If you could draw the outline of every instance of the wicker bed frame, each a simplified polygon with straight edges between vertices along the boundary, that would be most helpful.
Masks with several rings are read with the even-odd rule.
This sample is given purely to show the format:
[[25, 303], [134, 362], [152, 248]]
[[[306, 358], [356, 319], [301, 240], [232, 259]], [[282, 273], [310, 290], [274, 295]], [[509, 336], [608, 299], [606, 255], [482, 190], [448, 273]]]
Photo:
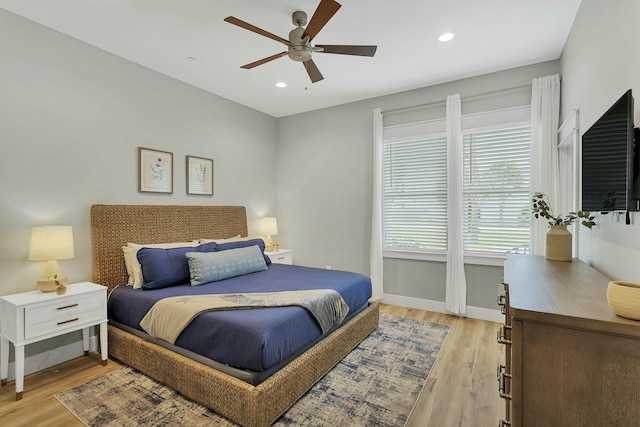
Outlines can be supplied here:
[[[363, 339], [378, 326], [378, 304], [373, 303], [345, 324], [257, 386], [252, 385], [109, 325], [109, 355], [142, 372], [243, 426], [258, 427], [270, 425]], [[247, 236], [246, 209], [240, 206], [161, 206], [139, 205], [93, 205], [91, 211], [95, 282], [107, 286], [110, 290], [128, 280], [121, 251], [126, 242], [147, 243], [158, 243], [209, 238], [225, 238], [237, 235]]]

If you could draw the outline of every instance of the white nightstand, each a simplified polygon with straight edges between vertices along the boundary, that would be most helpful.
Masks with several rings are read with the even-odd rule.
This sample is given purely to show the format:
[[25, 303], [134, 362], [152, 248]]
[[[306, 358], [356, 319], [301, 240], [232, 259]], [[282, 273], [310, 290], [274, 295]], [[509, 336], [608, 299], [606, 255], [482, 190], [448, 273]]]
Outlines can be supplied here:
[[88, 282], [67, 285], [66, 295], [58, 295], [54, 292], [33, 291], [0, 297], [0, 378], [2, 385], [6, 385], [8, 376], [9, 341], [13, 342], [15, 349], [15, 377], [16, 401], [22, 398], [24, 380], [24, 349], [26, 345], [71, 332], [82, 329], [85, 356], [89, 349], [89, 327], [100, 324], [100, 345], [102, 364], [106, 366], [108, 357], [107, 336], [107, 306], [106, 287]]
[[285, 264], [292, 265], [292, 261], [293, 249], [280, 249], [276, 251], [265, 251], [264, 253], [271, 259], [272, 263], [279, 264]]

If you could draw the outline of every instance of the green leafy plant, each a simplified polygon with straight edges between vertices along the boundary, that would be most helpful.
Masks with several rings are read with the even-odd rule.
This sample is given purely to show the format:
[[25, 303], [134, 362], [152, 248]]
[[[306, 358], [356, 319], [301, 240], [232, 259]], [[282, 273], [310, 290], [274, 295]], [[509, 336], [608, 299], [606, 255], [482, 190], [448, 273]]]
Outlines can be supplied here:
[[552, 209], [545, 194], [539, 192], [534, 194], [532, 201], [532, 212], [535, 218], [542, 218], [546, 219], [549, 225], [570, 225], [577, 220], [581, 218], [581, 224], [590, 229], [596, 225], [595, 218], [588, 212], [579, 211], [577, 212], [570, 212], [565, 215], [560, 215], [554, 216]]
[[58, 279], [57, 280], [58, 275], [56, 273], [53, 277], [55, 285], [57, 286], [61, 286], [61, 285]]

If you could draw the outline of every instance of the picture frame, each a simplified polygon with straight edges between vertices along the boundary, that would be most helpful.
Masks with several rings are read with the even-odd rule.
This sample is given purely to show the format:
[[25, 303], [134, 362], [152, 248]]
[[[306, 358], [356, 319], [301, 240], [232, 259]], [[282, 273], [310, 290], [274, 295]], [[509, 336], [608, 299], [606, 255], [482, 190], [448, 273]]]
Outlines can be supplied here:
[[214, 163], [213, 159], [187, 155], [186, 158], [186, 172], [187, 194], [190, 195], [201, 195], [212, 196], [213, 194], [214, 174]]
[[154, 149], [139, 147], [138, 154], [139, 154], [138, 173], [139, 192], [160, 193], [164, 193], [173, 194], [173, 153]]

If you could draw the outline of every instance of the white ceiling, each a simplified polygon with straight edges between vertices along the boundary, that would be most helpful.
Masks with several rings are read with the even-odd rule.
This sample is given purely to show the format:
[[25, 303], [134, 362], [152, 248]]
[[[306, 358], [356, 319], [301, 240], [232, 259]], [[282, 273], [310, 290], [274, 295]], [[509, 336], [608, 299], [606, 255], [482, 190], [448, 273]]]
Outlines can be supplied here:
[[[326, 79], [312, 85], [302, 65], [284, 57], [250, 70], [240, 69], [240, 66], [285, 50], [282, 44], [225, 22], [224, 18], [231, 15], [286, 39], [292, 28], [291, 13], [296, 10], [306, 11], [310, 19], [320, 0], [0, 0], [0, 7], [119, 56], [205, 90], [276, 117], [280, 117], [449, 81], [559, 58], [580, 4], [580, 0], [339, 0], [343, 6], [314, 39], [316, 44], [375, 44], [379, 48], [374, 58], [316, 53], [313, 60]], [[456, 33], [454, 40], [447, 43], [437, 42], [438, 35], [448, 31]], [[274, 87], [277, 81], [285, 81], [289, 86], [282, 89]]]

